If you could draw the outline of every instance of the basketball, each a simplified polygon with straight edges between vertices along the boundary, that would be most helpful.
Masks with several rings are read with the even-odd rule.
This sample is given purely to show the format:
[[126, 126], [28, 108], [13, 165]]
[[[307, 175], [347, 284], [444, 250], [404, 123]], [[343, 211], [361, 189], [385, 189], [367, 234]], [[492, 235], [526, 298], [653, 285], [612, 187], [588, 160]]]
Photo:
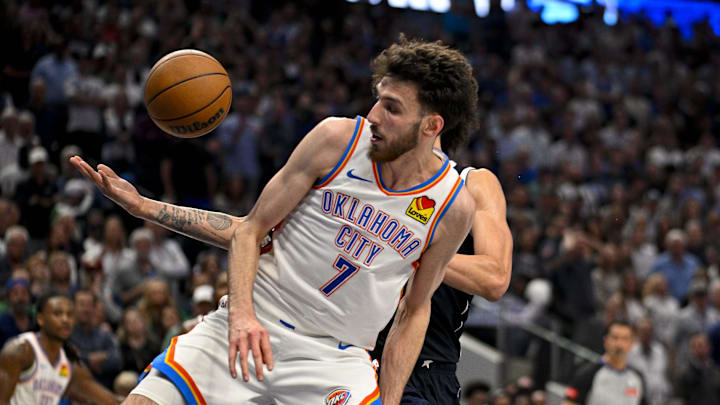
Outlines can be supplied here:
[[149, 115], [158, 127], [169, 134], [183, 138], [193, 138], [206, 134], [218, 126], [226, 116], [231, 105], [232, 93], [230, 81], [226, 71], [218, 61], [208, 54], [197, 50], [184, 49], [169, 53], [156, 62], [152, 68], [145, 83], [144, 100]]

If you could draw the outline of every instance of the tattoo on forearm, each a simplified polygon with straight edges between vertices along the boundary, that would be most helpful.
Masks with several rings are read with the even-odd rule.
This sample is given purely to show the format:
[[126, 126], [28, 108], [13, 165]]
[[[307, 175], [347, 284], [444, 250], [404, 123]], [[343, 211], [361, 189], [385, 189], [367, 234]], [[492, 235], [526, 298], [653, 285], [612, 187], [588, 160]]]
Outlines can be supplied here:
[[228, 229], [232, 224], [232, 220], [228, 215], [213, 212], [207, 213], [198, 209], [169, 206], [164, 203], [156, 218], [158, 222], [179, 231], [185, 231], [187, 226], [198, 224], [204, 221], [208, 223], [213, 229], [220, 231]]
[[231, 218], [226, 215], [217, 213], [208, 213], [207, 217], [207, 221], [210, 226], [217, 230], [226, 230], [231, 226], [232, 222]]

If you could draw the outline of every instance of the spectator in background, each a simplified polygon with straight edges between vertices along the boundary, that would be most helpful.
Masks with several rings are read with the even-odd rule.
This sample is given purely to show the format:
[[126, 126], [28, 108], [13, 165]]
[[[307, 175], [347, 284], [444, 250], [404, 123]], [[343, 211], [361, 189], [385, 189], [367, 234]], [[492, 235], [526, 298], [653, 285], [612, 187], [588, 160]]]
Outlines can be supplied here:
[[115, 379], [113, 385], [113, 393], [119, 397], [123, 398], [127, 397], [132, 390], [136, 386], [139, 377], [139, 373], [131, 371], [121, 371]]
[[707, 285], [703, 280], [695, 280], [691, 285], [689, 291], [689, 304], [681, 310], [678, 315], [673, 326], [674, 333], [673, 346], [678, 348], [677, 355], [677, 361], [681, 364], [687, 360], [689, 346], [688, 342], [691, 336], [706, 331], [711, 324], [710, 314], [708, 308]]
[[123, 269], [131, 267], [133, 263], [132, 251], [126, 247], [126, 231], [119, 217], [115, 216], [111, 216], [105, 220], [102, 250], [98, 251], [92, 252], [91, 257], [100, 261], [103, 275], [108, 279], [112, 277]]
[[17, 204], [13, 201], [0, 197], [0, 257], [6, 254], [6, 245], [5, 238], [7, 230], [11, 227], [18, 225], [20, 220], [20, 212]]
[[67, 42], [61, 36], [52, 39], [55, 41], [51, 44], [52, 52], [40, 58], [34, 68], [31, 74], [31, 82], [41, 77], [45, 86], [45, 102], [54, 107], [63, 108], [67, 100], [65, 90], [66, 82], [75, 77], [78, 73], [76, 62], [71, 57]]
[[671, 386], [668, 378], [670, 365], [667, 351], [664, 345], [654, 338], [653, 327], [652, 321], [648, 318], [644, 318], [636, 323], [637, 339], [630, 352], [628, 358], [628, 364], [636, 369], [643, 375], [647, 390], [647, 395], [648, 405], [665, 405], [667, 400], [671, 397]]
[[242, 198], [244, 203], [239, 207], [229, 207], [235, 210], [226, 211], [220, 207], [216, 207], [221, 211], [226, 212], [232, 215], [244, 215], [249, 211], [256, 196], [260, 174], [260, 164], [258, 160], [258, 145], [263, 128], [263, 122], [255, 113], [257, 101], [255, 97], [245, 92], [240, 92], [233, 97], [233, 109], [217, 130], [217, 138], [222, 148], [223, 171], [227, 177], [225, 195], [228, 200], [236, 202]]
[[708, 293], [709, 304], [708, 313], [709, 311], [708, 319], [708, 323], [712, 325], [720, 322], [720, 279], [711, 281]]
[[566, 232], [562, 240], [562, 252], [554, 268], [551, 272], [550, 278], [553, 285], [553, 312], [561, 317], [567, 324], [568, 330], [573, 330], [582, 322], [587, 321], [596, 311], [593, 295], [593, 284], [591, 275], [592, 263], [588, 260], [586, 252], [589, 247], [585, 244], [582, 236], [572, 232]]
[[5, 252], [0, 255], [0, 282], [3, 283], [8, 280], [12, 271], [17, 268], [22, 267], [27, 255], [27, 247], [29, 236], [24, 227], [20, 226], [11, 226], [5, 233], [4, 241], [5, 243]]
[[170, 306], [174, 307], [175, 305], [170, 295], [168, 284], [165, 280], [159, 279], [151, 279], [144, 284], [145, 288], [143, 296], [137, 304], [137, 308], [146, 321], [151, 339], [159, 341], [164, 334], [163, 319], [163, 310], [166, 306]]
[[653, 273], [647, 280], [643, 288], [643, 303], [653, 323], [657, 339], [669, 347], [673, 346], [675, 320], [680, 310], [680, 306], [678, 300], [669, 293], [665, 276], [661, 273]]
[[50, 274], [50, 287], [68, 294], [72, 295], [75, 290], [76, 286], [75, 282], [73, 281], [75, 270], [71, 261], [73, 257], [63, 252], [57, 251], [50, 254], [48, 258], [48, 266]]
[[121, 327], [118, 332], [120, 344], [120, 349], [123, 361], [122, 370], [127, 370], [142, 373], [146, 366], [150, 364], [160, 351], [159, 344], [151, 339], [148, 334], [145, 320], [139, 312], [135, 309], [129, 309], [124, 313]]
[[150, 253], [150, 258], [151, 262], [159, 274], [169, 280], [176, 280], [187, 276], [190, 272], [190, 264], [185, 254], [176, 240], [168, 237], [170, 231], [156, 224], [146, 221], [145, 226], [153, 233], [153, 241]]
[[114, 338], [111, 334], [94, 324], [93, 319], [97, 298], [91, 290], [78, 290], [74, 296], [76, 319], [75, 325], [68, 341], [77, 348], [80, 359], [87, 365], [97, 380], [106, 387], [111, 387], [115, 376], [121, 370], [122, 360], [118, 345]]
[[214, 301], [214, 291], [212, 286], [208, 285], [200, 285], [195, 288], [192, 295], [193, 311], [193, 316], [203, 316], [214, 310], [217, 306], [217, 301]]
[[685, 363], [681, 365], [681, 369], [675, 381], [676, 387], [676, 395], [685, 400], [687, 405], [715, 405], [720, 403], [720, 368], [711, 361], [710, 356], [710, 345], [706, 333], [696, 333], [689, 338], [689, 347], [690, 357]]
[[11, 278], [6, 284], [8, 308], [4, 313], [0, 314], [0, 348], [2, 348], [7, 340], [24, 332], [31, 330], [33, 323], [30, 312], [30, 284], [28, 280], [24, 278]]
[[228, 276], [227, 271], [223, 271], [218, 274], [216, 278], [213, 286], [214, 290], [214, 302], [218, 303], [221, 298], [225, 295], [227, 295], [229, 290], [228, 285]]
[[43, 239], [48, 236], [50, 217], [53, 205], [58, 201], [58, 190], [57, 186], [50, 177], [47, 165], [48, 161], [48, 153], [43, 147], [39, 146], [31, 150], [28, 157], [28, 162], [30, 166], [30, 177], [26, 180], [18, 185], [16, 193], [17, 200], [21, 210], [23, 223], [26, 226], [31, 237], [35, 239]]
[[530, 400], [531, 400], [531, 405], [547, 405], [547, 396], [544, 390], [537, 390], [532, 392]]
[[162, 334], [163, 336], [161, 344], [161, 350], [163, 350], [169, 346], [172, 338], [184, 332], [183, 331], [180, 316], [178, 311], [174, 306], [168, 305], [163, 308], [161, 314], [161, 320]]
[[13, 165], [17, 168], [14, 170], [19, 170], [19, 154], [21, 148], [25, 143], [18, 130], [18, 116], [16, 108], [11, 105], [7, 105], [2, 111], [0, 115], [0, 176], [3, 176], [5, 171], [9, 170]]
[[490, 386], [487, 382], [483, 381], [476, 381], [470, 383], [464, 387], [463, 392], [463, 397], [465, 400], [467, 405], [485, 405], [489, 403], [490, 393]]
[[68, 100], [68, 108], [67, 139], [64, 144], [77, 144], [89, 159], [96, 160], [100, 159], [103, 140], [103, 120], [102, 113], [106, 103], [104, 95], [105, 86], [102, 80], [95, 75], [96, 61], [88, 54], [84, 54], [78, 60], [78, 74], [68, 80], [65, 84], [65, 94]]
[[698, 259], [693, 255], [685, 251], [686, 241], [686, 236], [685, 232], [679, 229], [672, 229], [665, 235], [665, 243], [666, 251], [659, 256], [652, 267], [652, 272], [660, 272], [664, 275], [668, 282], [670, 292], [676, 299], [680, 301], [684, 300], [687, 295], [691, 280], [700, 265]]
[[26, 267], [30, 275], [30, 292], [33, 300], [37, 298], [50, 288], [50, 271], [47, 264], [47, 255], [45, 251], [40, 251], [31, 256], [26, 263]]
[[608, 244], [603, 247], [600, 252], [600, 259], [596, 268], [592, 270], [592, 283], [594, 291], [595, 302], [596, 308], [602, 308], [612, 295], [620, 289], [621, 281], [621, 275], [619, 270], [618, 255], [617, 249], [613, 244]]
[[148, 228], [138, 228], [131, 233], [130, 237], [131, 253], [133, 260], [132, 264], [127, 267], [120, 269], [109, 277], [103, 287], [103, 300], [106, 304], [110, 318], [119, 320], [122, 315], [123, 309], [136, 304], [145, 291], [145, 283], [157, 275], [150, 259], [150, 252], [153, 241], [153, 234]]

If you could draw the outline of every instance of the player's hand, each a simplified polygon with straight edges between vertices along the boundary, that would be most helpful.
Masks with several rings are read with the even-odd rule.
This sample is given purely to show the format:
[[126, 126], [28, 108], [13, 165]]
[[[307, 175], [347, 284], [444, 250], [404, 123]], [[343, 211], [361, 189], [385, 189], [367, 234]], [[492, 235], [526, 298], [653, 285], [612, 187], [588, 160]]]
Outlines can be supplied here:
[[132, 215], [137, 216], [139, 215], [143, 201], [142, 197], [133, 185], [120, 177], [109, 167], [102, 164], [98, 165], [97, 171], [95, 170], [79, 156], [73, 156], [69, 160], [72, 165], [87, 179], [94, 183], [102, 192], [106, 196], [122, 207]]
[[230, 373], [233, 378], [237, 378], [236, 365], [236, 358], [239, 353], [240, 359], [241, 370], [244, 381], [249, 381], [248, 358], [248, 352], [251, 350], [255, 366], [255, 372], [259, 381], [263, 381], [263, 364], [266, 364], [268, 371], [273, 369], [272, 351], [267, 330], [261, 325], [255, 316], [240, 315], [236, 317], [229, 313], [229, 367]]

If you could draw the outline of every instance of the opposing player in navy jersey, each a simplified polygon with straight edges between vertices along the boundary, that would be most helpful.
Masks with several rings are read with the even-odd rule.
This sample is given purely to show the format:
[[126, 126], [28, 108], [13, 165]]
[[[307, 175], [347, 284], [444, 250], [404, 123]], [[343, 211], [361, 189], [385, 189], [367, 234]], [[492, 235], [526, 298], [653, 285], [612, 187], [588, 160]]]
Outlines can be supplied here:
[[[474, 201], [445, 155], [432, 147], [440, 132], [445, 139], [462, 137], [474, 123], [478, 87], [465, 56], [441, 44], [402, 40], [385, 50], [373, 62], [373, 87], [378, 99], [366, 118], [324, 120], [303, 139], [284, 166], [266, 186], [249, 215], [238, 222], [224, 215], [152, 202], [139, 196], [130, 184], [122, 181], [105, 165], [96, 171], [76, 157], [72, 162], [108, 196], [136, 216], [150, 218], [171, 229], [216, 242], [230, 234], [229, 299], [222, 299], [220, 307], [190, 332], [175, 339], [167, 351], [154, 360], [150, 372], [128, 398], [127, 404], [216, 403], [320, 403], [349, 405], [398, 404], [420, 348], [430, 314], [432, 293], [443, 280], [445, 268], [472, 225]], [[367, 353], [397, 306], [398, 314], [387, 341], [379, 383], [385, 387], [380, 391]], [[282, 220], [282, 228], [274, 233], [272, 251], [260, 256], [258, 247], [269, 230]], [[406, 294], [400, 301], [400, 291], [410, 281]], [[244, 381], [235, 380], [238, 364]]]
[[102, 405], [119, 403], [114, 395], [94, 380], [88, 368], [78, 362], [76, 356], [68, 353], [64, 347], [74, 324], [73, 300], [65, 293], [51, 291], [41, 296], [38, 301], [37, 323], [40, 327], [39, 332], [26, 332], [7, 342], [0, 353], [0, 404], [21, 405], [57, 405], [68, 389], [85, 400]]
[[[476, 210], [471, 232], [447, 267], [444, 282], [433, 294], [431, 316], [420, 355], [403, 393], [401, 404], [412, 405], [459, 404], [460, 386], [455, 373], [460, 356], [460, 338], [464, 329], [473, 296], [477, 295], [492, 301], [498, 300], [508, 288], [511, 273], [513, 240], [506, 219], [506, 201], [500, 184], [496, 176], [487, 169], [463, 168], [456, 166], [476, 203]], [[391, 325], [389, 324], [380, 334], [375, 350], [370, 354], [376, 359], [381, 360], [386, 337]]]

